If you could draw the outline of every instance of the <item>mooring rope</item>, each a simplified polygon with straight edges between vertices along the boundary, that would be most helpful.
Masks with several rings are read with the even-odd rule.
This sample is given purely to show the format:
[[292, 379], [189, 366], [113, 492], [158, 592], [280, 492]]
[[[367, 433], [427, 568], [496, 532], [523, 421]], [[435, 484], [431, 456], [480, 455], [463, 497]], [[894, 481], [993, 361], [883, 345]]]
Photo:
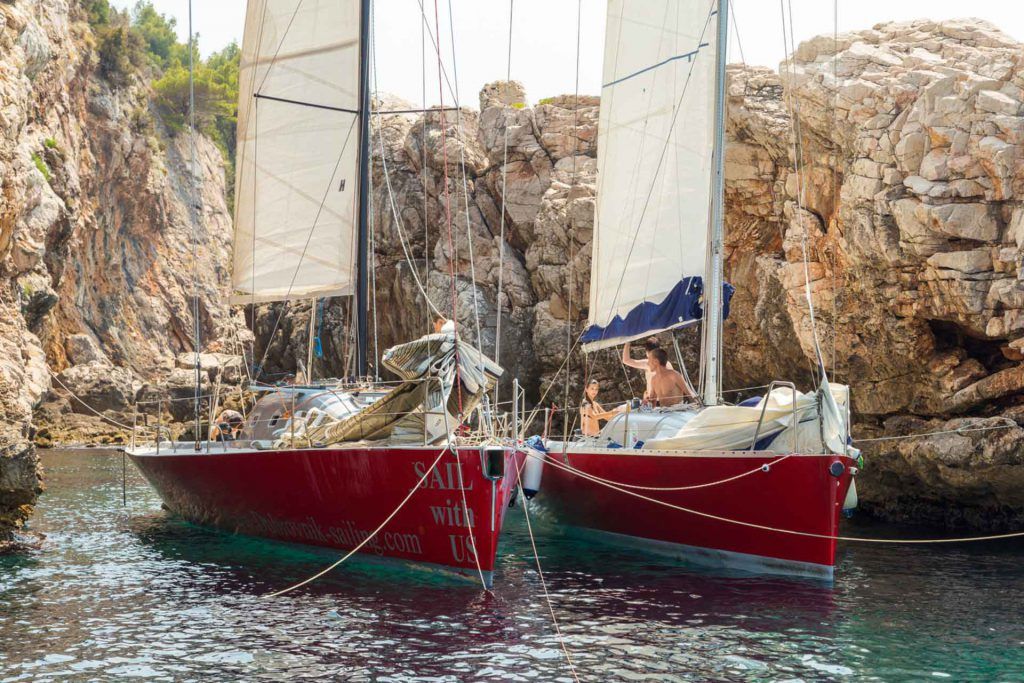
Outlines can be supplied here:
[[[940, 544], [1002, 540], [1011, 538], [1024, 537], [1024, 531], [980, 536], [947, 538], [943, 539], [887, 539], [821, 534], [774, 527], [730, 518], [689, 508], [653, 498], [603, 481], [599, 478], [576, 469], [564, 465], [551, 458], [545, 458], [541, 461], [582, 478], [631, 496], [669, 508], [705, 518], [750, 528], [784, 534], [828, 540], [882, 544]], [[536, 458], [540, 457], [528, 450], [526, 456]]]
[[452, 449], [450, 444], [444, 447], [437, 457], [416, 484], [402, 500], [398, 505], [384, 520], [381, 524], [362, 541], [342, 557], [324, 569], [302, 581], [286, 588], [263, 596], [269, 598], [277, 597], [295, 590], [320, 578], [333, 570], [345, 562], [353, 555], [358, 552], [384, 528], [397, 514], [403, 508], [413, 495], [419, 489], [434, 470], [444, 455]]
[[[792, 455], [783, 455], [768, 463], [764, 463], [751, 470], [722, 479], [700, 484], [671, 487], [652, 487], [629, 484], [590, 475], [594, 480], [602, 483], [615, 485], [635, 490], [658, 491], [671, 492], [704, 489], [726, 484], [755, 474], [769, 471], [771, 467], [792, 457]], [[559, 463], [575, 472], [581, 472], [568, 463]], [[564, 454], [571, 455], [569, 451], [563, 451]], [[545, 461], [551, 459], [549, 454]]]
[[542, 568], [533, 532], [528, 509], [529, 502], [522, 487], [522, 472], [525, 466], [525, 458], [522, 464], [517, 470], [517, 485], [521, 497], [523, 510], [536, 568], [541, 584], [543, 594], [556, 635], [574, 680], [579, 683], [579, 679], [573, 662], [567, 647], [556, 616]]

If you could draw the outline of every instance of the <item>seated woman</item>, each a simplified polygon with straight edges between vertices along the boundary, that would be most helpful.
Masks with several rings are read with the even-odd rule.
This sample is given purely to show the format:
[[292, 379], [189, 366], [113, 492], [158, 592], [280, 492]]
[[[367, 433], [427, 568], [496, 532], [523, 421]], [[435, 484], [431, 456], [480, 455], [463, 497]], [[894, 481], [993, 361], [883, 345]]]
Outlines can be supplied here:
[[594, 437], [599, 435], [601, 430], [600, 421], [607, 421], [628, 407], [624, 405], [609, 411], [604, 410], [602, 406], [596, 400], [600, 389], [599, 382], [593, 378], [587, 385], [580, 408], [582, 433], [586, 436]]

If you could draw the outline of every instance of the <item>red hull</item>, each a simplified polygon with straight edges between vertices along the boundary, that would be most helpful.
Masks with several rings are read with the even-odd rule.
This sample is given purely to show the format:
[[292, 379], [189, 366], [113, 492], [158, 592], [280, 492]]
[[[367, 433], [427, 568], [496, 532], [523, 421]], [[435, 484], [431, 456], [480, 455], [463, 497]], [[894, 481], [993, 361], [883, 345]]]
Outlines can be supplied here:
[[[831, 578], [833, 571], [836, 543], [841, 509], [851, 480], [852, 459], [841, 456], [790, 456], [783, 459], [778, 454], [696, 453], [641, 454], [634, 451], [596, 449], [586, 453], [550, 453], [537, 501], [569, 525], [618, 535], [618, 540], [644, 545], [701, 563], [731, 566], [755, 571]], [[707, 484], [756, 470], [753, 474], [713, 486], [679, 491], [626, 490], [660, 502], [649, 501], [589, 480], [565, 468], [566, 461], [580, 472], [614, 482], [650, 487], [680, 487]], [[703, 516], [694, 512], [765, 527], [803, 532], [823, 537], [804, 536], [761, 529]], [[839, 476], [832, 475], [828, 469], [836, 461], [845, 466]], [[771, 462], [768, 473], [758, 469]], [[662, 503], [694, 511], [680, 511]]]
[[[354, 548], [393, 512], [428, 470], [442, 449], [436, 447], [218, 451], [216, 446], [211, 451], [129, 455], [172, 512], [193, 522], [243, 534], [347, 550]], [[523, 454], [509, 449], [504, 454], [504, 476], [496, 481], [485, 478], [480, 448], [464, 448], [446, 453], [407, 503], [361, 551], [368, 554], [445, 567], [470, 577], [479, 572], [472, 551], [475, 542], [485, 580], [489, 585], [504, 515], [514, 491]], [[464, 489], [469, 520], [463, 512], [462, 495]]]

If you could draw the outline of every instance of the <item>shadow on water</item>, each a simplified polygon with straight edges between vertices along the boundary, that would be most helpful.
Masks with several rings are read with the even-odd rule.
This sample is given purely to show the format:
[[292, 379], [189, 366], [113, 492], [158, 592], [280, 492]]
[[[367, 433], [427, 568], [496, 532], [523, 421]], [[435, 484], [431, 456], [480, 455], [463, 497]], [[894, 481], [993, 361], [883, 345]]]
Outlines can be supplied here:
[[[540, 587], [521, 507], [509, 511], [492, 595], [469, 582], [392, 563], [355, 559], [310, 586], [274, 599], [263, 596], [314, 574], [338, 558], [335, 552], [226, 534], [191, 525], [166, 514], [142, 477], [128, 468], [128, 509], [121, 507], [121, 457], [106, 452], [44, 452], [48, 489], [31, 526], [49, 536], [43, 549], [25, 556], [0, 559], [0, 680], [83, 680], [142, 677], [154, 680], [324, 678], [359, 680], [570, 680]], [[583, 680], [916, 680], [947, 677], [956, 680], [1022, 680], [1024, 643], [1020, 605], [1024, 603], [1024, 544], [930, 547], [842, 545], [836, 584], [709, 572], [682, 567], [662, 558], [558, 533], [535, 518], [538, 552], [565, 639]], [[904, 528], [884, 535], [913, 535]]]

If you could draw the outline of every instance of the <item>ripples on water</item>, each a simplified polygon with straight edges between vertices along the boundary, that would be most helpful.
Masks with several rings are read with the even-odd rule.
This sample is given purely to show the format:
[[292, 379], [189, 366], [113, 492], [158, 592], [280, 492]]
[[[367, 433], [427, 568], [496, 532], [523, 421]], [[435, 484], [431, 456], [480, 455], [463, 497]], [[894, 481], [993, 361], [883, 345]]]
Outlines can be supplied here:
[[[48, 486], [31, 526], [49, 536], [44, 550], [22, 558], [0, 558], [0, 681], [83, 680], [135, 678], [154, 680], [265, 680], [327, 678], [339, 680], [436, 681], [489, 679], [543, 681], [570, 680], [539, 586], [521, 509], [511, 510], [492, 596], [464, 583], [394, 566], [355, 561], [309, 588], [273, 600], [260, 597], [323, 568], [334, 554], [210, 532], [167, 517], [151, 489], [129, 465], [127, 510], [121, 507], [121, 459], [101, 452], [44, 452]], [[545, 532], [537, 538], [542, 562], [566, 641], [582, 680], [1024, 680], [1024, 544], [977, 547], [844, 547], [835, 586], [768, 578], [728, 577], [679, 568], [658, 559]]]

